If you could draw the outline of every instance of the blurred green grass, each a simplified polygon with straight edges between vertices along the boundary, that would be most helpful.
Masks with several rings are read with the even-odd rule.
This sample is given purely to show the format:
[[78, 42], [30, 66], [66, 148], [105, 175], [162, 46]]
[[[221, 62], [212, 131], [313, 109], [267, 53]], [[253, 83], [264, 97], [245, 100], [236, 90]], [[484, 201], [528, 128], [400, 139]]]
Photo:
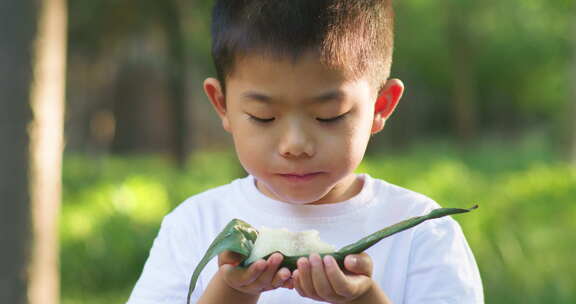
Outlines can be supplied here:
[[[554, 152], [540, 140], [527, 140], [516, 144], [487, 142], [467, 149], [457, 148], [450, 144], [424, 144], [413, 147], [407, 151], [368, 155], [358, 170], [425, 194], [447, 207], [469, 207], [477, 202], [481, 208], [472, 215], [454, 218], [460, 222], [478, 261], [485, 286], [486, 303], [576, 303], [576, 260], [572, 257], [576, 246], [576, 169], [556, 157]], [[196, 154], [192, 157], [186, 170], [180, 171], [171, 168], [167, 161], [156, 157], [112, 157], [96, 159], [67, 155], [64, 166], [64, 201], [61, 217], [61, 246], [62, 300], [63, 304], [84, 303], [117, 303], [125, 301], [140, 273], [163, 216], [187, 197], [244, 175], [233, 154], [209, 151]]]

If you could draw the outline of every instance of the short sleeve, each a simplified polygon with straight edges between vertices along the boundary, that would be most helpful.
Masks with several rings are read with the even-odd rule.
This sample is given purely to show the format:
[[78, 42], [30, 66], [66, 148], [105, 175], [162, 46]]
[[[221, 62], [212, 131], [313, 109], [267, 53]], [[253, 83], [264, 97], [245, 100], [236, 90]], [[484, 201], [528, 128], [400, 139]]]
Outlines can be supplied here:
[[[188, 289], [188, 285], [191, 273], [187, 271], [195, 262], [195, 257], [188, 255], [193, 251], [189, 248], [192, 241], [190, 235], [186, 230], [181, 228], [175, 230], [176, 222], [174, 215], [168, 215], [164, 219], [161, 225], [160, 231], [155, 239], [142, 273], [133, 290], [127, 304], [137, 304], [186, 303]], [[192, 296], [192, 303], [195, 303], [200, 296], [201, 286], [197, 286]], [[203, 284], [199, 281], [197, 285]]]
[[417, 228], [412, 245], [407, 275], [405, 304], [425, 303], [430, 304], [484, 304], [482, 283], [476, 262], [471, 250], [468, 245], [459, 224], [450, 217], [447, 217], [426, 222]]

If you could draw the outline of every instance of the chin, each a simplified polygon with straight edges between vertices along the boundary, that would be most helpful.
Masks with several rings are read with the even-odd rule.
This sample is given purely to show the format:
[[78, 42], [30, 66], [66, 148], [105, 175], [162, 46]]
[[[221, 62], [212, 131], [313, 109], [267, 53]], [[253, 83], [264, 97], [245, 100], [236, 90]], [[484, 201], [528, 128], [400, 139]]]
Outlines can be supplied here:
[[314, 186], [313, 185], [307, 186], [301, 185], [299, 186], [274, 183], [267, 183], [260, 179], [260, 184], [263, 188], [259, 189], [266, 195], [280, 201], [295, 205], [301, 205], [310, 204], [318, 201], [325, 197], [330, 191], [330, 188], [326, 188], [323, 186], [318, 187], [318, 185]]
[[282, 201], [289, 204], [296, 205], [306, 205], [312, 203], [317, 200], [309, 200], [291, 199], [281, 199], [281, 201]]
[[323, 195], [317, 195], [319, 194], [313, 195], [310, 194], [306, 195], [293, 195], [295, 194], [280, 195], [276, 192], [276, 197], [281, 201], [285, 202], [286, 203], [297, 205], [302, 205], [311, 204], [316, 202], [320, 200], [325, 196]]

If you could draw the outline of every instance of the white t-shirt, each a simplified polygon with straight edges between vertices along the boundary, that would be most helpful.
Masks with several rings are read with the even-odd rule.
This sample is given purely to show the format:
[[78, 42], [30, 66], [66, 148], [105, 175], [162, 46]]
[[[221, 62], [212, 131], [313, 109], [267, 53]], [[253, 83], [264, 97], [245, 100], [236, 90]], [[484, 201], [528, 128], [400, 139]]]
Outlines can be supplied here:
[[[321, 239], [340, 248], [385, 227], [414, 216], [420, 216], [439, 206], [432, 200], [422, 195], [363, 174], [364, 184], [360, 193], [345, 202], [323, 205], [293, 205], [274, 200], [264, 195], [256, 188], [254, 178], [249, 176], [191, 197], [165, 217], [142, 273], [129, 299], [128, 304], [186, 303], [189, 281], [194, 269], [212, 241], [232, 218], [240, 218], [255, 227], [286, 228], [292, 231], [315, 229], [319, 231]], [[372, 258], [374, 267], [373, 278], [395, 304], [437, 303], [448, 304], [484, 303], [481, 279], [474, 257], [457, 222], [448, 217], [427, 221], [413, 228], [384, 239], [366, 251]], [[300, 303], [319, 303], [311, 299], [303, 298], [294, 290], [281, 288], [260, 294], [259, 303], [273, 304]], [[217, 257], [206, 266], [201, 274], [192, 297], [195, 304], [217, 270]]]

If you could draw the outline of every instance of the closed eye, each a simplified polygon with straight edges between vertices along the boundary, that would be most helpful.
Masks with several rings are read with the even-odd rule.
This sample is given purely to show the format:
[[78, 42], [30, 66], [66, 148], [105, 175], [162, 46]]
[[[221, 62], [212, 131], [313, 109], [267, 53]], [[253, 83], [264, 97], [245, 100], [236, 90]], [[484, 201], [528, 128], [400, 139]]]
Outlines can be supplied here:
[[268, 118], [262, 118], [254, 116], [250, 114], [248, 114], [251, 120], [261, 123], [268, 123], [274, 121], [275, 119], [274, 117]]
[[339, 121], [345, 118], [346, 116], [349, 112], [347, 112], [345, 113], [335, 117], [327, 118], [316, 118], [319, 122], [328, 123], [334, 123]]

